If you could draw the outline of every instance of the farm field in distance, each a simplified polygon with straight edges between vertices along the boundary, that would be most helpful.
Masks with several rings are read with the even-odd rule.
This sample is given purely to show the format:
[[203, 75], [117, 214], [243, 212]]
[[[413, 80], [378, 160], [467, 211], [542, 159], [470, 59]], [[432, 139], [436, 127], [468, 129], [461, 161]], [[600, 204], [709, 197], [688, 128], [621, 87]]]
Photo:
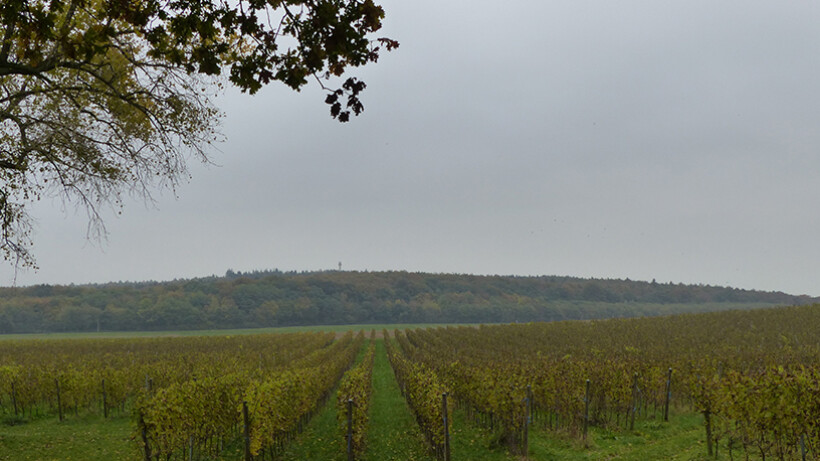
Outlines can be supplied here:
[[426, 328], [433, 328], [451, 325], [468, 326], [472, 324], [453, 324], [420, 323], [416, 324], [371, 324], [349, 325], [323, 325], [230, 329], [193, 330], [139, 331], [85, 332], [8, 334], [0, 335], [0, 341], [7, 340], [19, 340], [40, 339], [45, 340], [68, 339], [101, 339], [134, 338], [181, 337], [192, 336], [221, 336], [273, 334], [309, 332], [334, 332], [338, 334], [342, 334], [348, 331], [363, 331], [368, 332], [375, 329], [379, 333], [383, 330]]
[[237, 331], [162, 333], [158, 336], [48, 338], [0, 340], [0, 460], [53, 459], [227, 459], [347, 459], [347, 438], [349, 429], [355, 459], [483, 460], [708, 459], [817, 459], [820, 446], [820, 305], [646, 318], [471, 326], [395, 325], [305, 328], [301, 331], [253, 334]]

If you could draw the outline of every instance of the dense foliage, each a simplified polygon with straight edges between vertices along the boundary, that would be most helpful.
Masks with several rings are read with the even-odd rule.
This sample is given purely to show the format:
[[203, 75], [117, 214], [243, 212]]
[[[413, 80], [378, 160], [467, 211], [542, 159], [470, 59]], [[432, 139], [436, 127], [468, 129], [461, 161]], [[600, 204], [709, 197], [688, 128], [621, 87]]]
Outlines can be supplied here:
[[711, 286], [547, 276], [539, 277], [481, 276], [395, 272], [341, 272], [283, 273], [278, 271], [240, 274], [229, 271], [226, 276], [159, 283], [125, 283], [89, 286], [38, 286], [0, 289], [0, 333], [231, 328], [323, 324], [383, 323], [482, 323], [544, 321], [654, 315], [763, 306], [805, 304], [813, 301], [810, 297]]
[[170, 0], [4, 0], [0, 5], [0, 229], [0, 255], [16, 264], [33, 265], [30, 236], [32, 223], [27, 211], [30, 203], [53, 193], [88, 210], [92, 232], [104, 233], [99, 208], [103, 204], [122, 206], [122, 195], [134, 194], [149, 198], [154, 189], [174, 186], [187, 179], [186, 164], [191, 155], [207, 161], [209, 144], [218, 139], [219, 114], [209, 97], [225, 81], [252, 94], [268, 83], [280, 83], [297, 91], [314, 78], [325, 90], [331, 116], [343, 122], [363, 111], [360, 95], [366, 84], [352, 77], [336, 82], [349, 68], [377, 61], [381, 50], [399, 46], [394, 40], [375, 37], [385, 11], [371, 0], [296, 1], [268, 0]]
[[[74, 413], [91, 410], [106, 411], [102, 406], [103, 386], [107, 395], [106, 405], [111, 408], [124, 408], [126, 401], [148, 386], [155, 390], [194, 380], [224, 374], [228, 369], [232, 372], [270, 370], [278, 369], [332, 342], [333, 338], [331, 334], [299, 334], [254, 336], [77, 340], [43, 341], [39, 340], [7, 341], [0, 342], [0, 405], [4, 411], [25, 414], [62, 410]], [[59, 382], [61, 400], [59, 409], [56, 399], [57, 387], [55, 380]]]

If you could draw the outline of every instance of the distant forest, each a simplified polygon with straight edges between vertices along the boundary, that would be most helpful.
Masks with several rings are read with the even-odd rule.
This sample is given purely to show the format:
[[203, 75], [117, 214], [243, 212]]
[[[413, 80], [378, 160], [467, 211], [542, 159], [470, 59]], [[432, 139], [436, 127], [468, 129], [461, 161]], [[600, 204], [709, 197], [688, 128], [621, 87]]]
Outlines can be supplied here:
[[66, 286], [43, 285], [0, 289], [0, 333], [92, 331], [182, 330], [313, 325], [387, 323], [485, 323], [545, 321], [655, 315], [769, 306], [817, 303], [820, 299], [775, 292], [767, 292], [711, 286], [608, 279], [586, 279], [557, 276], [520, 277], [394, 272], [282, 272], [274, 270], [245, 273], [228, 271], [225, 276], [163, 282], [117, 283], [100, 285]]

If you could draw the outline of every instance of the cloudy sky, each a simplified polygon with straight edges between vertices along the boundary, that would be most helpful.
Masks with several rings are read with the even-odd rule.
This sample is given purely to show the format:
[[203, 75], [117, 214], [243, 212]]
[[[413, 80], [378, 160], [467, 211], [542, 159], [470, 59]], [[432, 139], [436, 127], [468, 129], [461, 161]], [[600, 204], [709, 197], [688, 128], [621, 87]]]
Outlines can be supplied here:
[[[175, 193], [157, 193], [155, 204], [127, 203], [122, 216], [106, 213], [109, 236], [105, 242], [86, 241], [86, 215], [57, 199], [45, 199], [31, 209], [37, 220], [34, 249], [41, 270], [17, 273], [17, 284], [163, 280], [259, 269], [304, 270], [345, 269], [536, 275], [543, 274], [699, 283], [820, 295], [820, 16], [820, 3], [807, 1], [707, 0], [587, 1], [383, 0], [387, 14], [383, 34], [399, 40], [402, 47], [354, 74], [366, 80], [365, 113], [344, 126], [330, 118], [318, 87], [296, 93], [270, 86], [253, 97], [229, 91], [216, 101], [226, 114], [222, 130], [228, 139], [213, 154], [214, 166], [191, 165], [192, 179]], [[0, 285], [13, 284], [14, 269], [0, 266]]]

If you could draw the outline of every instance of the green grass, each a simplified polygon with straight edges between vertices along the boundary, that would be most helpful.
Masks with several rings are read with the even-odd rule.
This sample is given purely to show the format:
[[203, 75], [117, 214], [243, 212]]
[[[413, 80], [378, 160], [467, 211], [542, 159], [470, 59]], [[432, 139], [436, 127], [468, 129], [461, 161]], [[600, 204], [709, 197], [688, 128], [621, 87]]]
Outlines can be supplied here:
[[101, 416], [89, 414], [76, 417], [69, 417], [62, 423], [55, 417], [37, 419], [10, 427], [6, 422], [0, 423], [0, 460], [26, 461], [73, 460], [84, 461], [141, 460], [138, 445], [130, 439], [132, 435], [132, 424], [129, 416], [121, 416], [104, 420]]
[[343, 461], [347, 459], [343, 442], [339, 439], [336, 419], [337, 413], [335, 406], [335, 393], [328, 401], [326, 406], [314, 417], [306, 427], [303, 433], [298, 436], [296, 440], [289, 445], [280, 457], [285, 460], [308, 460]]
[[[325, 405], [309, 423], [302, 434], [286, 448], [282, 458], [289, 460], [308, 460], [341, 461], [347, 460], [345, 444], [339, 433], [336, 404], [336, 392], [335, 388]], [[354, 366], [361, 361], [367, 349], [370, 340], [367, 340], [357, 355]]]
[[507, 453], [505, 448], [495, 443], [493, 434], [488, 430], [471, 421], [463, 411], [457, 409], [453, 412], [450, 430], [451, 438], [451, 455], [452, 461], [469, 461], [473, 460], [492, 461], [504, 461], [516, 459]]
[[657, 420], [636, 421], [635, 430], [610, 430], [594, 427], [590, 428], [587, 441], [538, 430], [531, 430], [529, 459], [538, 460], [584, 461], [601, 460], [636, 461], [653, 460], [684, 460], [688, 461], [703, 460], [729, 459], [725, 452], [719, 458], [707, 457], [704, 435], [703, 419], [699, 414], [687, 413], [678, 415], [672, 415], [668, 423]]
[[[657, 460], [706, 461], [730, 459], [724, 443], [717, 458], [707, 458], [702, 417], [696, 414], [673, 415], [669, 423], [650, 420], [637, 422], [635, 431], [590, 428], [588, 442], [538, 429], [531, 429], [529, 459], [541, 461], [581, 461], [604, 460], [634, 461]], [[143, 459], [137, 445], [132, 439], [132, 424], [128, 416], [120, 416], [104, 420], [100, 415], [70, 416], [61, 424], [56, 417], [42, 418], [12, 426], [0, 421], [0, 461], [100, 460], [137, 461]], [[397, 387], [382, 347], [378, 340], [374, 384], [374, 395], [366, 461], [410, 460], [432, 461], [414, 421]], [[310, 423], [303, 434], [286, 450], [281, 459], [296, 460], [345, 461], [344, 444], [339, 439], [333, 399]], [[520, 459], [507, 454], [504, 448], [492, 444], [492, 433], [467, 420], [463, 412], [456, 410], [454, 414], [451, 429], [452, 461], [511, 461]], [[222, 459], [242, 460], [241, 447], [224, 452]], [[741, 452], [735, 450], [734, 459], [745, 459]], [[759, 459], [753, 453], [750, 459]]]
[[[637, 420], [635, 430], [610, 430], [592, 427], [586, 441], [565, 434], [555, 433], [534, 426], [530, 431], [528, 458], [509, 455], [504, 448], [495, 443], [493, 434], [469, 420], [463, 412], [456, 410], [453, 415], [452, 444], [452, 460], [457, 461], [479, 460], [490, 461], [536, 460], [541, 461], [593, 461], [602, 460], [635, 461], [659, 460], [702, 461], [725, 461], [730, 459], [725, 443], [721, 444], [718, 457], [709, 457], [705, 446], [703, 419], [701, 415], [695, 413], [673, 414], [669, 423], [655, 420]], [[735, 450], [734, 459], [745, 459], [743, 453]], [[759, 459], [751, 454], [750, 459]]]
[[370, 425], [367, 437], [367, 447], [364, 459], [368, 461], [411, 461], [432, 460], [416, 422], [401, 394], [388, 360], [384, 345], [384, 340], [378, 340], [376, 344], [376, 353], [374, 361], [373, 380], [373, 393], [371, 402]]
[[51, 333], [11, 334], [0, 334], [0, 340], [51, 339], [79, 339], [112, 338], [163, 337], [188, 336], [208, 336], [283, 333], [326, 331], [338, 332], [355, 331], [363, 331], [367, 334], [371, 329], [379, 333], [384, 329], [388, 330], [443, 327], [450, 325], [475, 325], [473, 324], [357, 324], [355, 325], [323, 325], [261, 328], [247, 329], [182, 330], [170, 331], [133, 331], [111, 332]]
[[[373, 391], [370, 410], [370, 422], [367, 440], [366, 460], [378, 461], [433, 460], [428, 454], [425, 443], [417, 427], [416, 423], [399, 390], [386, 356], [383, 340], [379, 339], [376, 343], [376, 351], [373, 374]], [[334, 395], [320, 413], [310, 422], [305, 431], [286, 450], [281, 459], [287, 460], [304, 460], [343, 461], [347, 459], [344, 441], [340, 435], [337, 421]]]

